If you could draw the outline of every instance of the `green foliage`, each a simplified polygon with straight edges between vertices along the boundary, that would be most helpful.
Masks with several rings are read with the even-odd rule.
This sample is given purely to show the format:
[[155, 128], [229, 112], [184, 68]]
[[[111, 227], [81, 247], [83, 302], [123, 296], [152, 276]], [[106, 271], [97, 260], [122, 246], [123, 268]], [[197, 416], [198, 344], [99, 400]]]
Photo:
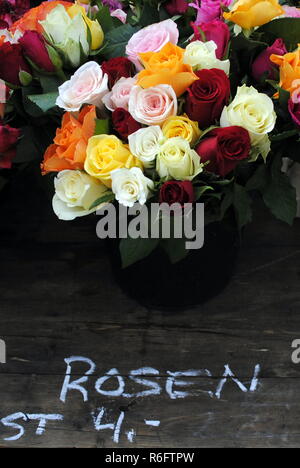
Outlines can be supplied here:
[[188, 254], [190, 252], [188, 251], [185, 246], [186, 240], [183, 236], [183, 238], [177, 238], [163, 239], [160, 244], [167, 254], [171, 263], [174, 264], [180, 261], [185, 258]]
[[125, 55], [125, 49], [127, 44], [129, 40], [135, 32], [137, 32], [140, 28], [136, 26], [134, 27], [128, 24], [125, 24], [121, 26], [109, 31], [105, 37], [106, 45], [102, 48], [101, 53], [106, 60], [111, 58]]
[[157, 247], [159, 243], [159, 239], [147, 238], [148, 239], [141, 238], [133, 239], [129, 237], [121, 240], [120, 245], [120, 251], [122, 262], [122, 267], [125, 268], [146, 257], [151, 254], [152, 251]]
[[300, 18], [280, 18], [272, 21], [262, 26], [256, 30], [253, 36], [258, 37], [263, 41], [268, 43], [270, 46], [278, 37], [282, 38], [288, 50], [292, 51], [297, 48], [297, 44], [299, 43]]
[[239, 229], [241, 229], [252, 220], [252, 207], [251, 209], [252, 200], [247, 191], [242, 185], [235, 183], [234, 185], [233, 200], [233, 204], [235, 212], [237, 222]]
[[110, 133], [109, 132], [109, 119], [96, 119], [95, 135], [106, 134]]
[[27, 99], [33, 103], [44, 113], [53, 108], [56, 106], [56, 100], [58, 96], [58, 91], [53, 91], [55, 92], [51, 92], [44, 94], [27, 95]]
[[89, 206], [89, 210], [99, 206], [99, 205], [103, 203], [107, 203], [111, 202], [115, 199], [115, 195], [110, 191], [107, 191], [106, 193], [94, 201], [90, 207]]

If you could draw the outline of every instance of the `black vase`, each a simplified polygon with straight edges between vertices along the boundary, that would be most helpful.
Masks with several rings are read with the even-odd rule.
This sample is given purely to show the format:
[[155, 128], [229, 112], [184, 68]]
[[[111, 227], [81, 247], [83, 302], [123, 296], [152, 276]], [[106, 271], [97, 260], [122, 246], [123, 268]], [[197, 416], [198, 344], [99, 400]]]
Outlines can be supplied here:
[[111, 258], [113, 272], [116, 280], [124, 292], [144, 306], [151, 308], [174, 311], [198, 305], [217, 295], [225, 288], [233, 274], [238, 254], [240, 241], [237, 229], [224, 223], [209, 223], [205, 228], [205, 237], [204, 246], [200, 249], [191, 251], [184, 259], [172, 265], [163, 249], [157, 249], [144, 259], [122, 270], [119, 249], [119, 240], [110, 239], [108, 244]]

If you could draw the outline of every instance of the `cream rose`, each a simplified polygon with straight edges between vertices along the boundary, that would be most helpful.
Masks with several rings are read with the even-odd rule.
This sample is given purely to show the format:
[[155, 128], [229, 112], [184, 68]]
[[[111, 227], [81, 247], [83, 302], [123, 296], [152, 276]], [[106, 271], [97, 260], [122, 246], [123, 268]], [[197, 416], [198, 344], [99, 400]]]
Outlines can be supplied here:
[[179, 180], [192, 180], [197, 175], [203, 171], [203, 164], [201, 164], [199, 156], [196, 151], [190, 148], [189, 142], [180, 137], [172, 137], [174, 138], [167, 139], [163, 145], [161, 145], [157, 158], [157, 162], [156, 167], [157, 171], [161, 177], [170, 177]]
[[274, 106], [272, 100], [266, 94], [260, 93], [253, 87], [248, 87], [244, 85], [238, 88], [236, 96], [229, 106], [225, 107], [223, 110], [220, 121], [222, 127], [234, 125], [240, 126], [249, 131], [252, 145], [258, 145], [261, 140], [264, 139], [265, 135], [272, 131], [276, 122], [276, 114], [274, 110]]
[[159, 126], [151, 126], [142, 128], [128, 136], [129, 146], [131, 153], [144, 163], [147, 167], [153, 161], [154, 161], [159, 151], [161, 144], [165, 139], [161, 129]]
[[130, 93], [128, 108], [130, 113], [135, 120], [146, 125], [160, 125], [171, 115], [177, 115], [177, 98], [174, 89], [169, 85], [161, 84], [154, 87], [144, 89], [139, 86], [134, 86]]
[[215, 68], [223, 70], [229, 76], [230, 66], [230, 60], [219, 60], [216, 56], [217, 44], [213, 41], [204, 42], [198, 41], [192, 41], [186, 48], [184, 54], [183, 62], [188, 65], [192, 66], [194, 71], [202, 69], [210, 69]]
[[139, 71], [143, 69], [139, 57], [139, 53], [152, 52], [158, 52], [169, 42], [176, 45], [178, 41], [179, 35], [178, 29], [176, 24], [172, 19], [168, 19], [161, 22], [153, 24], [144, 28], [132, 35], [126, 47], [126, 53], [129, 59], [133, 62], [137, 69]]
[[105, 204], [102, 204], [90, 210], [91, 205], [106, 192], [108, 191], [107, 187], [98, 180], [79, 170], [65, 170], [60, 172], [54, 181], [55, 193], [53, 200], [53, 210], [59, 219], [67, 221], [83, 216], [88, 215], [103, 206]]
[[142, 205], [146, 203], [146, 201], [154, 187], [154, 182], [145, 176], [144, 175], [141, 169], [137, 167], [134, 167], [130, 169], [123, 168], [115, 170], [111, 173], [112, 185], [112, 190], [120, 204], [129, 207], [133, 207], [134, 203], [138, 202]]
[[72, 112], [79, 111], [83, 104], [91, 104], [99, 107], [103, 107], [102, 103], [102, 99], [105, 94], [109, 92], [108, 87], [108, 77], [106, 73], [104, 75], [100, 65], [94, 61], [90, 61], [81, 66], [68, 81], [64, 82], [59, 88], [59, 95], [57, 99], [56, 104], [67, 111]]
[[122, 108], [128, 110], [128, 105], [130, 93], [132, 88], [136, 82], [136, 78], [126, 78], [122, 77], [116, 82], [112, 88], [111, 92], [105, 94], [102, 100], [107, 109], [111, 111], [115, 110], [117, 108]]

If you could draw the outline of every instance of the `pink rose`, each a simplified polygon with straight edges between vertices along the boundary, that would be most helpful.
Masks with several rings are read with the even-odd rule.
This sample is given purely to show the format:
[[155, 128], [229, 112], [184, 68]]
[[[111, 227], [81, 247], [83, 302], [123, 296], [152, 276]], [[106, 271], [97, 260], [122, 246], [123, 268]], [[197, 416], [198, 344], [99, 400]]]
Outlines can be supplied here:
[[230, 32], [229, 28], [226, 23], [220, 20], [216, 19], [207, 23], [203, 23], [199, 25], [192, 23], [194, 30], [194, 36], [193, 40], [202, 40], [202, 37], [199, 31], [198, 27], [204, 32], [206, 41], [214, 41], [217, 46], [216, 57], [221, 60], [225, 55], [228, 48], [228, 44], [230, 39]]
[[140, 62], [138, 54], [151, 51], [154, 52], [158, 52], [169, 42], [176, 45], [178, 41], [179, 35], [178, 29], [176, 23], [170, 19], [153, 24], [142, 29], [133, 35], [126, 46], [126, 53], [128, 57], [135, 65], [138, 71], [142, 70], [143, 68]]
[[285, 16], [288, 17], [295, 17], [299, 18], [300, 16], [300, 8], [287, 6], [288, 5], [284, 5], [283, 8], [285, 11]]
[[128, 111], [128, 105], [130, 93], [132, 88], [136, 82], [136, 78], [126, 78], [122, 77], [116, 82], [112, 88], [111, 92], [107, 93], [102, 99], [102, 101], [108, 110], [113, 111], [118, 108], [122, 108]]
[[295, 124], [298, 128], [300, 128], [300, 80], [296, 80], [294, 85], [299, 85], [299, 88], [298, 88], [292, 92], [288, 105], [289, 112]]
[[188, 5], [197, 10], [197, 17], [195, 22], [196, 26], [202, 23], [206, 23], [214, 20], [215, 19], [219, 19], [222, 17], [222, 13], [221, 4], [226, 7], [230, 6], [233, 0], [195, 0], [195, 2]]
[[129, 99], [129, 106], [128, 104], [129, 112], [136, 121], [146, 125], [161, 125], [169, 116], [177, 114], [177, 98], [174, 89], [169, 85], [161, 84], [154, 87], [144, 89], [139, 86], [134, 86], [131, 91]]
[[268, 47], [260, 53], [254, 61], [252, 65], [252, 76], [258, 83], [265, 74], [266, 79], [276, 80], [276, 72], [275, 74], [276, 65], [270, 61], [270, 56], [273, 54], [279, 55], [283, 55], [287, 53], [287, 50], [283, 41], [281, 38], [277, 38], [272, 45]]
[[113, 17], [116, 17], [118, 19], [124, 24], [126, 23], [127, 15], [122, 9], [117, 9], [112, 12], [109, 14]]

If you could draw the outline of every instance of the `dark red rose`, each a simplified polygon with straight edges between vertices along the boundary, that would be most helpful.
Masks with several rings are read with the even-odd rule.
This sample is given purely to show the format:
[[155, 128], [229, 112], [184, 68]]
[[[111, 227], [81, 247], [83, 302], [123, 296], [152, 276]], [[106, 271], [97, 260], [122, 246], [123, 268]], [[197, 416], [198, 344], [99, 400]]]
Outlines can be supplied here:
[[248, 158], [251, 148], [250, 137], [248, 131], [241, 127], [237, 126], [229, 126], [231, 127], [217, 128], [209, 132], [205, 138], [197, 145], [196, 150], [200, 157], [202, 163], [210, 161], [206, 168], [209, 171], [224, 177], [233, 170], [240, 161]]
[[128, 136], [141, 128], [141, 124], [134, 120], [128, 111], [122, 108], [118, 108], [113, 111], [112, 116], [112, 120], [113, 126], [116, 131], [120, 136], [122, 138], [127, 140]]
[[286, 46], [281, 38], [279, 38], [269, 47], [268, 47], [257, 56], [252, 65], [252, 76], [258, 83], [264, 75], [266, 79], [276, 80], [276, 67], [278, 70], [278, 66], [272, 62], [271, 63], [270, 57], [272, 54], [281, 55], [285, 55], [287, 52]]
[[8, 42], [4, 42], [0, 47], [0, 78], [7, 82], [17, 86], [21, 85], [19, 77], [19, 72], [24, 71], [28, 73], [32, 73], [24, 58], [22, 54], [22, 46], [19, 44], [12, 44]]
[[30, 9], [30, 0], [0, 0], [0, 29], [2, 29], [2, 25], [5, 23], [8, 25], [4, 27], [10, 27], [12, 24], [14, 22], [24, 15], [25, 12]]
[[11, 168], [12, 164], [12, 160], [16, 153], [16, 146], [18, 139], [20, 136], [20, 129], [13, 128], [8, 125], [0, 125], [0, 169], [7, 168]]
[[195, 23], [191, 23], [194, 30], [194, 36], [192, 41], [198, 40], [203, 41], [204, 39], [203, 35], [201, 35], [201, 31], [204, 33], [206, 42], [212, 40], [217, 44], [216, 56], [218, 59], [222, 59], [227, 51], [230, 38], [230, 31], [228, 25], [223, 21], [216, 19], [215, 20], [197, 25]]
[[115, 57], [117, 58], [112, 58], [107, 61], [104, 61], [101, 66], [104, 73], [108, 74], [109, 82], [109, 86], [112, 87], [115, 83], [117, 81], [122, 77], [127, 78], [133, 76], [135, 72], [134, 67], [131, 61], [124, 57]]
[[300, 128], [300, 95], [299, 98], [299, 102], [293, 102], [293, 100], [291, 99], [289, 100], [288, 107], [290, 114], [296, 126]]
[[181, 15], [185, 13], [187, 11], [188, 7], [188, 1], [184, 0], [167, 0], [163, 5], [163, 6], [170, 16]]
[[159, 197], [159, 202], [162, 203], [164, 202], [170, 205], [176, 203], [180, 203], [182, 206], [186, 203], [193, 203], [195, 200], [195, 196], [193, 186], [190, 181], [166, 181], [161, 187]]
[[23, 53], [35, 64], [41, 69], [50, 72], [54, 72], [55, 68], [50, 59], [45, 43], [44, 39], [38, 32], [34, 31], [26, 31], [22, 37], [19, 41], [23, 49]]
[[199, 123], [200, 128], [207, 128], [211, 125], [215, 124], [220, 118], [223, 108], [228, 104], [230, 95], [230, 83], [229, 79], [224, 71], [219, 69], [205, 69], [195, 72], [199, 79], [195, 81], [187, 90], [185, 110], [189, 118]]

